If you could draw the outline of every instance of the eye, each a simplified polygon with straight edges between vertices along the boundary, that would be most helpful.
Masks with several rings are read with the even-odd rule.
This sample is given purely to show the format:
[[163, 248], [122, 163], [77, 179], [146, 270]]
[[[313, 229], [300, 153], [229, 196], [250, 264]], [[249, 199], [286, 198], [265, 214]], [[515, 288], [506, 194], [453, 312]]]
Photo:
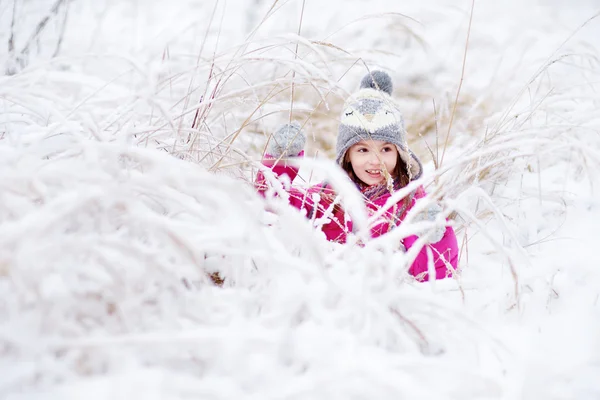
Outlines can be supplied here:
[[359, 147], [356, 151], [360, 153], [364, 153], [368, 151], [368, 149], [364, 147]]
[[392, 114], [392, 111], [386, 109], [385, 112], [386, 115], [391, 114]]
[[350, 112], [346, 112], [345, 115], [346, 116], [348, 116], [353, 115], [354, 111], [348, 111]]
[[393, 150], [392, 146], [386, 146], [381, 150], [384, 152], [389, 152], [393, 151]]

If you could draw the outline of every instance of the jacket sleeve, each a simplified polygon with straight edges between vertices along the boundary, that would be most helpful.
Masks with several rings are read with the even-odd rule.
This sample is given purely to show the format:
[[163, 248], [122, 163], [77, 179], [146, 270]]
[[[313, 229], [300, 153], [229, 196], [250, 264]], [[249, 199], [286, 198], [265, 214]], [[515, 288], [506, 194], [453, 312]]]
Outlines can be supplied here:
[[[422, 247], [412, 264], [409, 270], [410, 274], [414, 276], [421, 281], [426, 281], [429, 279], [428, 268], [430, 262], [432, 262], [435, 270], [435, 279], [442, 279], [452, 276], [454, 270], [456, 270], [458, 261], [458, 246], [455, 232], [451, 226], [436, 228], [436, 231], [432, 232], [430, 241]], [[435, 220], [437, 213], [441, 212], [441, 207], [434, 205], [429, 207], [420, 215], [416, 216], [414, 222], [425, 219]], [[407, 237], [402, 241], [407, 250], [411, 248], [416, 243], [419, 238], [416, 234]], [[415, 204], [418, 199], [423, 198], [426, 194], [422, 188], [419, 188], [416, 193], [411, 208]], [[430, 253], [433, 259], [431, 261], [429, 255]]]
[[[289, 164], [284, 160], [278, 161], [267, 153], [261, 163], [272, 171], [276, 179], [284, 183], [287, 179], [290, 185], [283, 185], [288, 195], [288, 203], [299, 210], [305, 210], [307, 218], [312, 218], [315, 212], [319, 211], [321, 215], [327, 202], [321, 199], [315, 204], [315, 193], [320, 195], [320, 188], [324, 188], [324, 185], [317, 185], [304, 189], [291, 185], [298, 173], [298, 167]], [[254, 182], [257, 192], [265, 198], [271, 186], [270, 182], [262, 171], [258, 171]], [[302, 157], [304, 153], [302, 150], [296, 157]]]
[[[433, 258], [432, 262], [435, 270], [435, 279], [443, 279], [447, 277], [451, 277], [454, 271], [457, 267], [458, 259], [458, 246], [456, 236], [452, 227], [447, 226], [442, 239], [435, 243], [423, 246], [409, 269], [409, 273], [421, 281], [426, 281], [429, 279], [428, 268], [430, 260], [428, 252]], [[419, 238], [414, 235], [404, 238], [404, 245], [409, 250]]]
[[[290, 182], [293, 182], [298, 174], [298, 167], [294, 165], [290, 165], [284, 160], [278, 160], [274, 157], [266, 153], [262, 161], [262, 165], [270, 169], [278, 180], [282, 181], [287, 176]], [[262, 170], [259, 170], [255, 178], [254, 184], [259, 194], [260, 194], [264, 197], [267, 191], [270, 187], [268, 180]], [[304, 153], [303, 151], [297, 155], [298, 157], [302, 157]]]

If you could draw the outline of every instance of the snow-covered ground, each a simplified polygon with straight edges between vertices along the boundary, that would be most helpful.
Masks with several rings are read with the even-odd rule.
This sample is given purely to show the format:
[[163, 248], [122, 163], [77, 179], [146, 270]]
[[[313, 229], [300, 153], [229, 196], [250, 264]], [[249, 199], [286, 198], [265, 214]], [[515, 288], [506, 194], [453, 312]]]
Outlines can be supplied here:
[[[400, 399], [600, 399], [600, 264], [597, 260], [600, 216], [600, 65], [598, 5], [593, 1], [483, 1], [426, 0], [230, 1], [179, 0], [20, 1], [0, 3], [0, 83], [0, 399]], [[342, 103], [369, 67], [386, 69], [395, 81], [394, 95], [403, 108], [413, 147], [426, 163], [428, 190], [443, 190], [445, 208], [458, 212], [454, 220], [461, 247], [460, 272], [455, 279], [428, 283], [413, 282], [406, 274], [404, 254], [388, 254], [369, 244], [363, 248], [328, 244], [297, 212], [275, 202], [279, 217], [264, 213], [264, 204], [249, 184], [270, 131], [291, 117], [305, 123], [310, 141], [304, 176], [334, 176], [340, 172], [324, 161], [331, 153]], [[206, 277], [217, 270], [226, 279], [223, 287], [214, 286]]]

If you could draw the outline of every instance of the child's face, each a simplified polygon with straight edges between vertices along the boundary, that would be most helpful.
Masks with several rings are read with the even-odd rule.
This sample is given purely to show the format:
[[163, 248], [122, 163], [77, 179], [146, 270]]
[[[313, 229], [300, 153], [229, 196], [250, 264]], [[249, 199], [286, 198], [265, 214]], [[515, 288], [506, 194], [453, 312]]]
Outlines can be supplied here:
[[385, 169], [391, 176], [397, 163], [397, 149], [393, 144], [377, 140], [362, 140], [348, 149], [348, 157], [353, 170], [357, 177], [368, 186], [384, 183], [386, 179]]

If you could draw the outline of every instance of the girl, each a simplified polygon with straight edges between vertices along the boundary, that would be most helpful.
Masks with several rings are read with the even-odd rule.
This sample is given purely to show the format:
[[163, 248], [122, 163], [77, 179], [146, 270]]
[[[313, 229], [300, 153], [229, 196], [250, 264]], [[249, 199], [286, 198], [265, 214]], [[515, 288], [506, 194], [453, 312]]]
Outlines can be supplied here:
[[[363, 195], [368, 212], [372, 215], [385, 205], [391, 195], [422, 175], [422, 163], [408, 148], [403, 120], [391, 97], [392, 89], [391, 78], [385, 72], [375, 71], [363, 78], [360, 90], [346, 102], [341, 118], [336, 146], [336, 161], [345, 171]], [[321, 228], [328, 240], [342, 243], [346, 242], [346, 235], [352, 231], [352, 221], [346, 219], [344, 212], [335, 201], [335, 191], [326, 183], [310, 187], [304, 191], [295, 187], [289, 189], [289, 201], [292, 206], [306, 211], [307, 218], [319, 218], [327, 214], [330, 220]], [[446, 226], [424, 233], [427, 241], [408, 271], [419, 280], [428, 280], [428, 252], [432, 255], [437, 279], [449, 277], [457, 265], [458, 245], [452, 226]], [[281, 126], [271, 138], [263, 164], [272, 168], [275, 175], [280, 177], [287, 175], [292, 182], [299, 170], [281, 160], [285, 157], [302, 157], [306, 137], [298, 122]], [[419, 187], [385, 212], [382, 219], [371, 228], [371, 237], [379, 237], [400, 224], [419, 199], [425, 196], [425, 191]], [[442, 207], [432, 204], [412, 220], [435, 220]], [[263, 196], [269, 185], [260, 171], [255, 182], [259, 191]], [[410, 249], [419, 238], [415, 234], [402, 239], [400, 249]]]

